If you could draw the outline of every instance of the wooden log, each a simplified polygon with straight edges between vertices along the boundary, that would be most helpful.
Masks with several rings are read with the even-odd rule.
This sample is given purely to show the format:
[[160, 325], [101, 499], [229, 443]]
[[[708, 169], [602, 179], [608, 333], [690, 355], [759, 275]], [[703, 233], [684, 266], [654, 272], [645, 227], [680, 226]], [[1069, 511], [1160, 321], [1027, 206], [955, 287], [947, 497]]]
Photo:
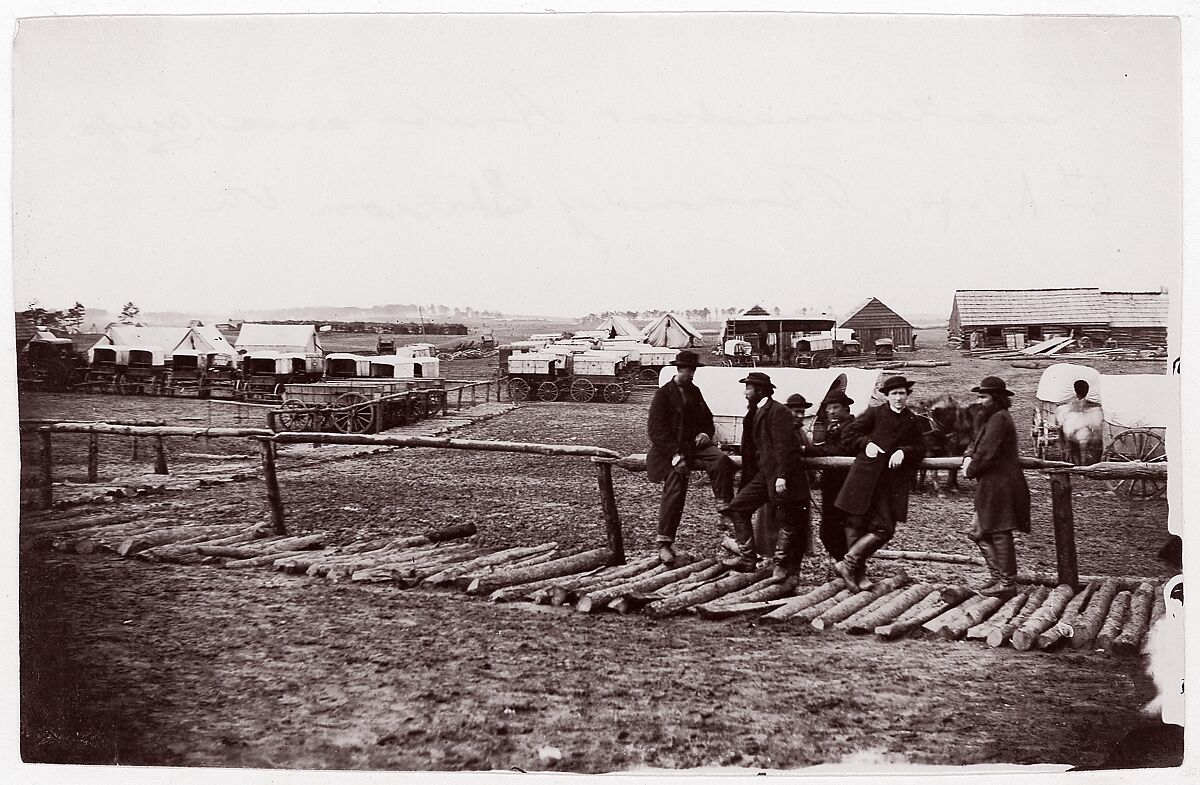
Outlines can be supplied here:
[[414, 563], [387, 563], [354, 571], [350, 576], [351, 581], [358, 583], [366, 582], [371, 583], [390, 582], [404, 588], [409, 588], [420, 583], [424, 576], [432, 574], [442, 569], [448, 564], [464, 561], [474, 557], [478, 550], [462, 553], [451, 553]]
[[[759, 582], [757, 589], [753, 586], [704, 604], [696, 606], [692, 609], [703, 618], [722, 618], [714, 613], [718, 609], [729, 606], [753, 606], [766, 602], [776, 604], [764, 606], [764, 610], [770, 610], [783, 604], [790, 598], [794, 591], [794, 582], [769, 579]], [[735, 595], [737, 599], [729, 599]]]
[[[1076, 550], [1070, 475], [1060, 473], [1050, 474], [1050, 481], [1052, 501], [1052, 515], [1054, 524], [1058, 579], [1059, 583], [1073, 587], [1078, 585], [1079, 579]], [[1024, 644], [1024, 636], [1021, 639]]]
[[99, 438], [98, 434], [92, 433], [88, 435], [88, 458], [87, 483], [96, 483], [98, 479], [99, 451]]
[[418, 447], [523, 453], [530, 454], [585, 457], [619, 458], [619, 454], [607, 449], [582, 445], [528, 443], [491, 440], [461, 439], [445, 437], [322, 433], [283, 433], [274, 434], [273, 439], [280, 443], [334, 444]]
[[893, 621], [938, 589], [932, 583], [918, 583], [881, 598], [884, 602], [876, 608], [870, 606], [861, 613], [851, 617], [837, 626], [849, 634], [856, 635], [871, 633], [877, 627], [882, 626]]
[[[1147, 577], [1127, 576], [1079, 575], [1080, 585], [1108, 580], [1116, 581], [1119, 590], [1127, 590], [1132, 593], [1143, 582], [1153, 582], [1157, 579]], [[1024, 585], [1037, 585], [1046, 586], [1052, 589], [1059, 584], [1056, 575], [1036, 574], [1028, 574], [1022, 573], [1017, 575], [1017, 583]]]
[[1101, 462], [1093, 464], [1050, 469], [1046, 470], [1053, 477], [1060, 474], [1064, 476], [1071, 475], [1100, 480], [1149, 479], [1166, 481], [1169, 468], [1167, 462], [1121, 462]]
[[249, 542], [267, 535], [270, 530], [256, 527], [240, 534], [214, 540], [207, 540], [202, 543], [179, 545], [169, 545], [152, 548], [138, 554], [138, 558], [153, 562], [186, 563], [198, 562], [203, 556], [196, 551], [200, 544], [234, 545], [243, 542]]
[[625, 564], [625, 553], [622, 529], [613, 487], [612, 472], [612, 465], [597, 462], [596, 467], [599, 492], [606, 529], [607, 545], [612, 557], [612, 565]]
[[659, 588], [656, 592], [662, 598], [670, 597], [693, 590], [701, 586], [712, 583], [726, 576], [730, 570], [718, 563], [706, 569], [692, 574], [682, 579], [666, 585]]
[[758, 618], [758, 623], [769, 624], [782, 623], [798, 612], [834, 596], [843, 589], [844, 585], [840, 579], [835, 579], [796, 596], [772, 611]]
[[614, 581], [627, 580], [654, 568], [664, 566], [659, 563], [656, 556], [649, 556], [635, 562], [613, 567], [608, 567], [579, 577], [557, 579], [550, 589], [549, 604], [557, 606], [572, 603], [591, 588], [598, 585], [610, 584]]
[[506, 587], [493, 591], [488, 597], [489, 602], [498, 603], [518, 601], [527, 599], [529, 595], [536, 591], [553, 585], [555, 578], [546, 578]]
[[952, 586], [930, 596], [936, 596], [938, 600], [927, 609], [904, 620], [898, 620], [889, 624], [878, 627], [874, 631], [877, 636], [886, 640], [894, 639], [915, 630], [927, 621], [936, 617], [967, 599], [972, 593], [969, 589], [959, 586]]
[[735, 591], [730, 592], [713, 600], [711, 604], [730, 603], [734, 603], [741, 602], [743, 596], [759, 591], [768, 586], [781, 584], [772, 575], [768, 575], [762, 579], [740, 589]]
[[905, 572], [900, 573], [876, 582], [870, 590], [856, 593], [825, 611], [811, 620], [810, 624], [817, 630], [823, 630], [849, 618], [859, 611], [864, 609], [877, 599], [907, 585], [911, 580]]
[[899, 560], [924, 561], [955, 564], [986, 566], [985, 561], [982, 557], [924, 551], [905, 551], [879, 550], [871, 558]]
[[52, 434], [50, 428], [39, 428], [39, 436], [41, 444], [41, 475], [40, 500], [42, 508], [47, 509], [53, 507], [53, 457]]
[[222, 546], [197, 546], [197, 553], [206, 556], [215, 556], [237, 560], [254, 558], [274, 554], [295, 553], [323, 547], [325, 538], [323, 534], [302, 536], [264, 538], [243, 546], [232, 545]]
[[[602, 579], [599, 575], [596, 582], [591, 582], [579, 587], [575, 591], [576, 596], [574, 601], [576, 605], [582, 597], [597, 592], [628, 584], [634, 581], [651, 579], [678, 568], [659, 563], [648, 569], [638, 573], [623, 577], [606, 578]], [[680, 566], [689, 564], [691, 560], [682, 562]]]
[[[1028, 470], [1058, 470], [1079, 473], [1077, 469], [1086, 469], [1091, 467], [1077, 467], [1067, 462], [1059, 461], [1050, 461], [1023, 456], [1018, 459], [1021, 467]], [[854, 462], [854, 458], [841, 456], [805, 457], [800, 461], [806, 468], [821, 469], [827, 468], [842, 469], [849, 469]], [[942, 470], [951, 470], [961, 468], [963, 458], [958, 457], [924, 458], [915, 468]], [[645, 471], [646, 453], [637, 453], [605, 461], [617, 467], [630, 471]], [[741, 466], [741, 456], [729, 456], [736, 466]], [[1114, 467], [1130, 465], [1126, 463], [1109, 464]], [[1166, 466], [1165, 464], [1143, 464], [1147, 466]]]
[[1019, 651], [1027, 651], [1033, 644], [1038, 636], [1057, 622], [1064, 612], [1067, 605], [1074, 595], [1074, 589], [1069, 585], [1064, 584], [1052, 590], [1045, 603], [1029, 617], [1025, 621], [1021, 626], [1012, 633], [1011, 644], [1013, 648]]
[[[153, 561], [157, 554], [171, 548], [182, 551], [190, 546], [213, 545], [214, 539], [219, 544], [232, 544], [249, 542], [257, 538], [253, 535], [254, 529], [246, 530], [237, 525], [225, 527], [225, 533], [214, 536], [210, 534], [201, 534], [188, 537], [169, 543], [144, 549], [136, 554], [137, 558], [147, 561]], [[233, 538], [233, 543], [227, 541]]]
[[112, 435], [127, 435], [133, 437], [174, 436], [185, 436], [195, 438], [242, 437], [271, 437], [274, 433], [268, 429], [256, 428], [200, 428], [173, 426], [137, 426], [106, 423], [61, 423], [45, 427], [55, 433], [92, 433]]
[[1020, 611], [1008, 622], [991, 630], [986, 639], [988, 646], [994, 648], [1002, 646], [1011, 639], [1012, 634], [1024, 624], [1049, 598], [1051, 591], [1050, 587], [1044, 586], [1037, 586], [1032, 592]]
[[456, 578], [475, 569], [499, 565], [527, 557], [551, 552], [557, 548], [557, 543], [552, 542], [534, 546], [522, 547], [513, 547], [480, 557], [465, 563], [448, 567], [442, 571], [426, 578], [425, 585], [434, 587], [443, 585], [451, 582]]
[[831, 628], [845, 631], [852, 624], [859, 620], [875, 613], [905, 592], [905, 587], [902, 586], [874, 598], [864, 607], [856, 611], [846, 618], [833, 624]]
[[398, 570], [416, 569], [438, 565], [439, 570], [449, 565], [478, 556], [486, 552], [474, 544], [464, 543], [451, 545], [439, 545], [426, 548], [391, 551], [369, 561], [363, 569], [386, 567]]
[[[570, 590], [566, 588], [594, 576], [602, 570], [604, 566], [558, 577], [542, 589], [536, 591], [529, 595], [529, 599], [536, 604], [550, 604], [563, 605]], [[556, 597], [561, 598], [558, 602], [554, 602]]]
[[297, 550], [295, 551], [287, 551], [280, 553], [271, 553], [251, 558], [225, 561], [220, 563], [220, 566], [227, 569], [239, 569], [271, 565], [276, 560], [301, 553], [302, 551]]
[[466, 591], [475, 581], [497, 575], [502, 575], [512, 570], [517, 570], [546, 563], [563, 556], [556, 551], [551, 551], [514, 560], [510, 563], [485, 567], [464, 573], [453, 580], [450, 584], [459, 591]]
[[701, 585], [694, 589], [650, 603], [644, 611], [649, 615], [658, 619], [676, 614], [689, 607], [710, 601], [730, 592], [735, 591], [758, 581], [770, 574], [771, 570], [766, 568], [755, 572], [737, 573], [708, 584]]
[[767, 611], [780, 607], [791, 599], [786, 597], [766, 600], [750, 601], [731, 604], [705, 604], [696, 606], [697, 614], [702, 618], [712, 620], [719, 620], [736, 616]]
[[1127, 619], [1132, 598], [1132, 593], [1128, 591], [1120, 591], [1114, 598], [1104, 622], [1094, 641], [1094, 648], [1110, 651], [1112, 640], [1119, 635]]
[[1131, 597], [1129, 615], [1119, 634], [1113, 639], [1107, 651], [1111, 654], [1119, 656], [1134, 656], [1140, 651], [1141, 641], [1147, 630], [1154, 603], [1155, 585], [1150, 583], [1143, 583]]
[[947, 609], [937, 616], [921, 624], [920, 628], [925, 634], [935, 635], [945, 626], [953, 623], [957, 620], [962, 618], [965, 612], [977, 605], [984, 599], [981, 595], [973, 594], [958, 605]]
[[1038, 649], [1047, 650], [1059, 645], [1062, 640], [1071, 638], [1074, 634], [1074, 627], [1086, 605], [1101, 584], [1091, 583], [1070, 600], [1060, 620], [1037, 636], [1034, 644]]
[[[93, 530], [87, 529], [68, 533], [52, 538], [51, 546], [54, 550], [93, 553], [95, 543], [113, 541], [118, 542], [128, 536], [164, 529], [169, 524], [166, 519], [157, 518], [153, 519], [140, 519], [128, 524]], [[90, 542], [93, 546], [79, 550], [84, 544]]]
[[122, 540], [116, 548], [116, 552], [122, 556], [128, 556], [158, 545], [176, 542], [198, 535], [205, 535], [218, 536], [228, 533], [229, 526], [223, 524], [207, 526], [181, 526], [157, 530], [131, 536]]
[[606, 548], [599, 548], [571, 555], [526, 568], [507, 571], [473, 581], [467, 588], [467, 593], [472, 595], [489, 594], [502, 587], [528, 582], [540, 578], [552, 578], [594, 568], [608, 564], [611, 556]]
[[1029, 588], [1025, 588], [1009, 599], [992, 615], [968, 629], [965, 637], [969, 640], [984, 640], [993, 629], [1000, 627], [1007, 623], [1017, 615], [1027, 602], [1033, 590]]
[[843, 588], [831, 597], [801, 610], [788, 617], [786, 621], [791, 624], [810, 624], [813, 620], [855, 594], [848, 589]]
[[1109, 578], [1101, 582], [1081, 614], [1073, 624], [1073, 633], [1070, 639], [1070, 645], [1076, 649], [1086, 648], [1091, 646], [1104, 623], [1113, 600], [1120, 589], [1120, 585], [1117, 580]]
[[959, 640], [965, 637], [967, 631], [998, 610], [1006, 602], [1000, 597], [980, 597], [980, 601], [974, 604], [969, 608], [964, 608], [957, 617], [941, 626], [934, 634], [945, 640]]
[[610, 587], [591, 591], [577, 599], [575, 606], [577, 611], [586, 613], [606, 607], [608, 603], [625, 593], [642, 592], [650, 592], [697, 573], [720, 566], [715, 559], [708, 559], [689, 564], [652, 576], [633, 580]]

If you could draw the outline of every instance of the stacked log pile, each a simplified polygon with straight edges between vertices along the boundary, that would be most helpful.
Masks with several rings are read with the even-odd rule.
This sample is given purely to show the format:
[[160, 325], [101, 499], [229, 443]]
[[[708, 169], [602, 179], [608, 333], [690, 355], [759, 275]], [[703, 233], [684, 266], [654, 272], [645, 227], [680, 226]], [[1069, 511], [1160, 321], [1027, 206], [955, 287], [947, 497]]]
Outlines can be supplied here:
[[1072, 586], [1025, 585], [1012, 599], [985, 598], [962, 586], [913, 582], [903, 571], [881, 580], [869, 591], [850, 592], [839, 579], [808, 587], [774, 579], [767, 568], [748, 573], [730, 572], [714, 559], [692, 560], [682, 553], [678, 563], [668, 566], [647, 554], [616, 565], [607, 547], [566, 554], [553, 542], [530, 546], [491, 549], [474, 542], [475, 524], [459, 524], [414, 536], [381, 538], [332, 547], [320, 535], [274, 536], [268, 523], [227, 525], [173, 518], [70, 512], [25, 518], [20, 533], [20, 548], [50, 548], [78, 554], [111, 554], [156, 562], [211, 565], [227, 569], [267, 568], [315, 579], [462, 591], [494, 602], [517, 601], [574, 606], [577, 612], [642, 612], [656, 619], [690, 613], [706, 619], [751, 618], [755, 624], [789, 624], [815, 631], [874, 636], [882, 640], [922, 636], [953, 641], [984, 641], [993, 648], [1009, 645], [1014, 650], [1094, 649], [1119, 657], [1144, 653], [1148, 630], [1164, 607], [1161, 584], [1150, 579], [1094, 578], [1077, 592]]

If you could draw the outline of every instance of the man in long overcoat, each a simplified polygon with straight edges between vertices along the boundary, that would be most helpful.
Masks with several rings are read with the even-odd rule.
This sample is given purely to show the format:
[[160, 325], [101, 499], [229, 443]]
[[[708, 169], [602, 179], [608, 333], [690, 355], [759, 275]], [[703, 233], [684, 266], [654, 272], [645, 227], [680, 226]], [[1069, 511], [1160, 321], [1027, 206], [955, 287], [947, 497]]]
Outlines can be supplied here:
[[657, 541], [660, 561], [668, 565], [675, 561], [674, 544], [686, 498], [691, 470], [704, 469], [709, 475], [714, 497], [720, 505], [727, 504], [733, 497], [733, 485], [736, 468], [731, 460], [713, 441], [715, 426], [713, 416], [700, 390], [693, 382], [696, 368], [702, 365], [696, 352], [681, 350], [671, 365], [676, 366], [676, 374], [656, 392], [651, 404], [648, 419], [648, 434], [651, 444], [647, 456], [647, 475], [652, 482], [664, 482], [658, 517]]
[[925, 455], [925, 448], [915, 414], [906, 405], [913, 384], [900, 375], [887, 378], [878, 390], [886, 397], [887, 405], [871, 407], [846, 428], [845, 445], [855, 450], [855, 459], [835, 503], [847, 516], [846, 536], [847, 550], [845, 557], [833, 566], [851, 591], [871, 589], [872, 584], [865, 578], [866, 560], [893, 537], [896, 523], [906, 521], [912, 472]]
[[1030, 494], [1019, 460], [1016, 428], [1009, 411], [1012, 393], [1000, 377], [987, 376], [972, 391], [978, 393], [984, 422], [965, 454], [963, 466], [967, 477], [977, 479], [974, 499], [975, 513], [968, 537], [978, 545], [991, 575], [991, 582], [979, 591], [982, 595], [1004, 597], [1014, 595], [1017, 570], [1013, 531], [1030, 532]]
[[732, 501], [724, 507], [723, 513], [733, 519], [734, 535], [738, 550], [737, 554], [721, 561], [726, 566], [737, 571], [753, 571], [757, 566], [757, 554], [752, 521], [753, 512], [769, 501], [773, 504], [779, 531], [774, 558], [776, 579], [783, 580], [795, 573], [806, 546], [806, 518], [810, 497], [806, 471], [800, 460], [801, 450], [790, 409], [771, 398], [775, 387], [766, 373], [752, 371], [743, 380], [748, 407], [742, 434], [743, 484]]

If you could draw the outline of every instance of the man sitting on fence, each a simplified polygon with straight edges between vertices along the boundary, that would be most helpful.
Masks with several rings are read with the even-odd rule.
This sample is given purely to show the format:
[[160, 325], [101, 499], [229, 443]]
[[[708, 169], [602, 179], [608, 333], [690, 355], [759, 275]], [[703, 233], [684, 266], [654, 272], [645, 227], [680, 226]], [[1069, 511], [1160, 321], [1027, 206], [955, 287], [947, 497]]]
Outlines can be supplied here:
[[675, 561], [674, 542], [683, 511], [691, 470], [704, 469], [709, 475], [714, 496], [720, 505], [726, 504], [733, 498], [733, 485], [736, 468], [731, 460], [712, 440], [715, 433], [714, 418], [700, 390], [693, 382], [696, 368], [701, 365], [697, 352], [682, 350], [671, 364], [677, 368], [676, 375], [657, 391], [651, 404], [648, 420], [648, 433], [651, 444], [646, 463], [648, 476], [651, 481], [664, 483], [659, 512], [657, 538], [660, 560], [666, 565]]

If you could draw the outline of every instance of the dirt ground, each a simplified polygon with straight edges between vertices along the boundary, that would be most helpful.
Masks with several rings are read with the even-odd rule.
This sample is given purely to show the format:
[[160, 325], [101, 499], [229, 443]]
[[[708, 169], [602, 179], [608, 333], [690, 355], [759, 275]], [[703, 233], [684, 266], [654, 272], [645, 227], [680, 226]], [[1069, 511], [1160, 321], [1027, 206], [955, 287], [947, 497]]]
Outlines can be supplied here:
[[[1091, 652], [1021, 653], [974, 644], [910, 639], [888, 643], [791, 627], [756, 627], [749, 620], [711, 621], [580, 614], [549, 606], [493, 605], [460, 594], [349, 585], [268, 572], [148, 564], [114, 557], [29, 553], [20, 557], [22, 752], [26, 761], [331, 769], [552, 769], [581, 772], [722, 765], [766, 769], [808, 766], [873, 753], [909, 762], [1100, 764], [1130, 729], [1145, 723], [1138, 710], [1154, 693], [1142, 659], [1118, 659]], [[596, 547], [605, 541], [593, 467], [584, 459], [403, 449], [343, 460], [312, 460], [319, 450], [291, 447], [280, 458], [282, 492], [293, 533], [324, 532], [333, 542], [415, 533], [456, 520], [476, 522], [482, 544], [517, 545], [556, 540], [565, 547]], [[1081, 573], [1158, 576], [1170, 574], [1154, 555], [1166, 532], [1166, 501], [1117, 498], [1102, 485], [1076, 484], [1075, 507]], [[625, 453], [644, 451], [645, 399], [624, 405], [532, 404], [457, 432], [460, 436], [599, 445]], [[232, 424], [230, 407], [173, 399], [21, 394], [21, 417], [158, 417], [182, 424]], [[124, 512], [246, 524], [266, 519], [262, 483], [252, 481], [113, 502]], [[974, 554], [962, 535], [970, 517], [970, 495], [914, 497], [912, 516], [889, 547]], [[920, 369], [919, 389], [965, 391], [983, 375], [999, 372], [1020, 395], [1013, 413], [1019, 424], [1029, 422], [1028, 403], [1039, 372], [926, 349], [919, 359], [951, 358], [951, 368]], [[658, 489], [638, 474], [616, 472], [615, 485], [630, 552], [651, 547]], [[1034, 531], [1020, 542], [1021, 569], [1053, 572], [1055, 561], [1047, 486], [1033, 477]], [[255, 452], [239, 440], [171, 441], [171, 466], [208, 463]], [[690, 494], [680, 541], [700, 552], [713, 546], [711, 502], [699, 487]], [[973, 581], [974, 568], [879, 562], [872, 571]], [[85, 443], [55, 437], [56, 478], [84, 474]], [[114, 477], [135, 470], [127, 440], [112, 438], [103, 446], [102, 475]], [[26, 492], [36, 471], [36, 445], [22, 440]], [[559, 762], [538, 756], [545, 746], [562, 751]], [[1125, 362], [1120, 372], [1158, 371]], [[490, 372], [483, 364], [448, 376]], [[823, 568], [810, 559], [809, 576], [823, 575]]]

